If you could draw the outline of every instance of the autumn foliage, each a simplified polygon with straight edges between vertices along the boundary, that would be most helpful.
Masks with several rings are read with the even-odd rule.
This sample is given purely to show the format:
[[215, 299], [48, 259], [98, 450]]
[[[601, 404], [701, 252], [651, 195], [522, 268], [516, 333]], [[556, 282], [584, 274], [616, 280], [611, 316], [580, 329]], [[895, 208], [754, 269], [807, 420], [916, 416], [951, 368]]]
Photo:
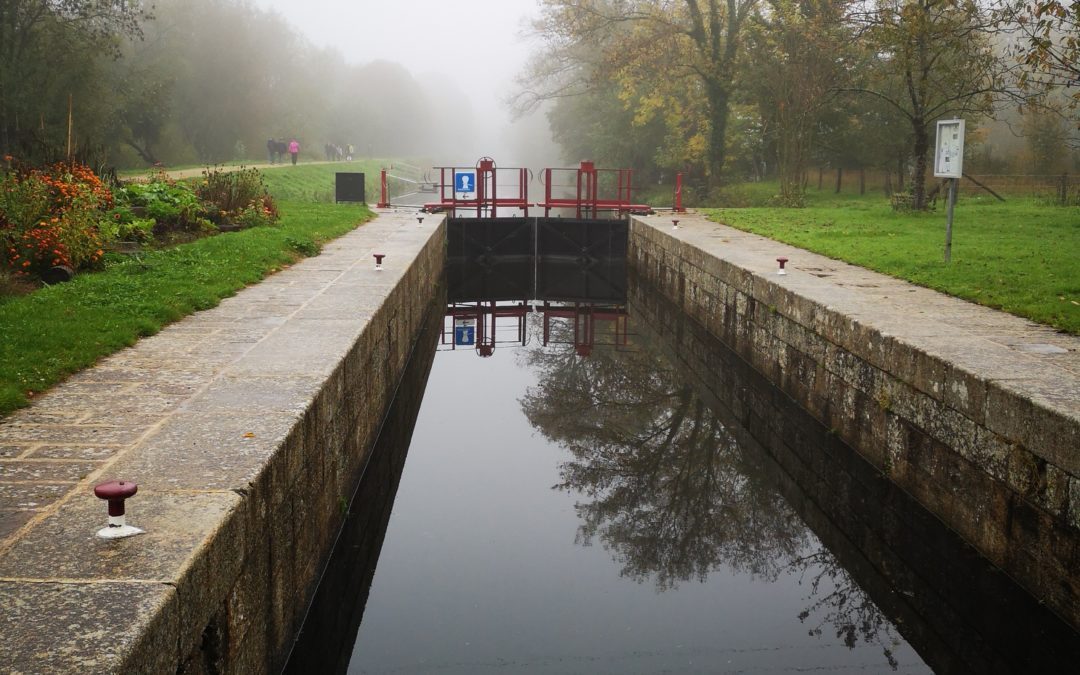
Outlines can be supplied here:
[[18, 276], [36, 277], [54, 266], [65, 266], [75, 270], [94, 266], [101, 260], [103, 243], [99, 234], [98, 223], [113, 203], [113, 194], [90, 168], [76, 162], [60, 162], [40, 168], [30, 168], [17, 165], [0, 179], [0, 265]]

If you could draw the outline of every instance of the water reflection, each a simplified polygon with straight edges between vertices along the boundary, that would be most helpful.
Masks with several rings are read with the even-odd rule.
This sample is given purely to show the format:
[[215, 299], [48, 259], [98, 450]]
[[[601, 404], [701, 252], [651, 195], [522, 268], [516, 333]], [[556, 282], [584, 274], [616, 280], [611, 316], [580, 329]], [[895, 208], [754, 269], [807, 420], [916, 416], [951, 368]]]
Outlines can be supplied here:
[[[520, 403], [528, 419], [546, 438], [570, 451], [574, 460], [560, 464], [561, 482], [552, 488], [575, 493], [581, 498], [574, 506], [581, 521], [575, 542], [586, 547], [598, 540], [621, 566], [621, 574], [640, 583], [651, 581], [661, 593], [688, 581], [706, 582], [710, 573], [721, 568], [772, 583], [781, 575], [794, 575], [808, 591], [807, 608], [797, 616], [818, 637], [826, 627], [850, 649], [860, 641], [879, 646], [890, 669], [899, 665], [891, 652], [900, 641], [891, 623], [809, 530], [778, 490], [770, 473], [777, 470], [758, 444], [735, 438], [730, 424], [696, 393], [685, 373], [680, 373], [653, 348], [628, 351], [597, 350], [587, 359], [538, 347], [525, 353], [524, 361], [539, 376], [537, 386], [530, 387]], [[568, 333], [571, 327], [562, 324], [557, 331]], [[637, 343], [649, 342], [639, 334]]]
[[[586, 360], [561, 352], [536, 349], [527, 353], [527, 363], [539, 376], [539, 385], [529, 388], [521, 403], [527, 418], [545, 437], [569, 450], [575, 458], [559, 467], [563, 481], [554, 488], [573, 491], [589, 498], [575, 506], [582, 523], [576, 539], [585, 546], [598, 539], [622, 564], [622, 574], [641, 582], [651, 578], [660, 591], [690, 579], [703, 580], [718, 565], [770, 580], [807, 545], [806, 529], [776, 491], [763, 484], [754, 465], [723, 424], [685, 382], [651, 353], [597, 350]], [[569, 332], [565, 324], [557, 330]]]

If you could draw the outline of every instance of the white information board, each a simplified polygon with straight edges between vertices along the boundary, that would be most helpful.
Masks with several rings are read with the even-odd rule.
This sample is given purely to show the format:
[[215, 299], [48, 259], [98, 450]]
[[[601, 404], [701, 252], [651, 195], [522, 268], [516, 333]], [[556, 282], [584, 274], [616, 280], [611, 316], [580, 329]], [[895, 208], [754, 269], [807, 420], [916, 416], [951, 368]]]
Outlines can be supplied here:
[[934, 166], [934, 176], [945, 178], [961, 178], [963, 169], [965, 122], [962, 118], [953, 120], [941, 120], [937, 122], [936, 147]]

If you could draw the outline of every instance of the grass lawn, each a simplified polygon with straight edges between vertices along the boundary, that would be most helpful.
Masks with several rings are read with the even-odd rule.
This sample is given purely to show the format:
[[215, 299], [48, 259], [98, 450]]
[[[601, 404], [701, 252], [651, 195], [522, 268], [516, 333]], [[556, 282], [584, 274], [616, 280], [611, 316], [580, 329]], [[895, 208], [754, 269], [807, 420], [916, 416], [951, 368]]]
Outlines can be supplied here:
[[1029, 199], [1010, 198], [1005, 204], [989, 198], [965, 197], [958, 202], [954, 218], [951, 265], [944, 264], [945, 211], [940, 201], [938, 210], [925, 213], [895, 213], [883, 196], [832, 195], [809, 190], [809, 207], [799, 209], [761, 207], [702, 209], [711, 219], [815, 252], [894, 276], [987, 306], [1003, 310], [1075, 334], [1080, 334], [1080, 208], [1044, 205]]
[[305, 165], [301, 163], [294, 167], [289, 164], [261, 170], [268, 189], [277, 199], [334, 202], [335, 173], [365, 173], [365, 200], [370, 204], [378, 203], [379, 196], [378, 190], [380, 168], [387, 161], [374, 159], [349, 162], [336, 162]]
[[25, 296], [0, 298], [0, 415], [27, 404], [28, 394], [42, 391], [71, 374], [193, 312], [213, 307], [222, 299], [302, 257], [315, 254], [322, 243], [346, 233], [372, 216], [368, 207], [299, 201], [294, 198], [322, 181], [323, 168], [298, 166], [267, 173], [267, 182], [278, 199], [281, 218], [278, 224], [210, 237], [169, 249], [144, 252], [138, 258], [113, 256], [102, 272], [81, 274], [69, 283], [44, 288]]

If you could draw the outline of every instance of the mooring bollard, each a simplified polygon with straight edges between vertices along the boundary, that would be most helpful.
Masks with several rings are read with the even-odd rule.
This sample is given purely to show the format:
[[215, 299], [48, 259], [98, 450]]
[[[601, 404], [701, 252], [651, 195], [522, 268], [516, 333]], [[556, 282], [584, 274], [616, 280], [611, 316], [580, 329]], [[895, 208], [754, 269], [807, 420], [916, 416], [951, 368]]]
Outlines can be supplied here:
[[375, 271], [382, 271], [382, 261], [386, 254], [374, 254], [373, 256], [376, 262], [375, 267]]
[[679, 229], [679, 225], [678, 225], [680, 221], [677, 219], [673, 219], [672, 221], [673, 225], [673, 229]]
[[418, 222], [418, 226], [422, 226], [423, 220], [424, 220], [424, 216], [420, 215], [417, 218]]
[[776, 259], [779, 264], [779, 269], [777, 273], [779, 275], [786, 275], [787, 273], [785, 269], [785, 265], [788, 261], [788, 258], [781, 256]]
[[113, 480], [96, 486], [93, 491], [97, 497], [108, 501], [108, 522], [106, 527], [101, 529], [97, 533], [98, 537], [108, 539], [124, 538], [144, 533], [142, 529], [126, 524], [125, 513], [125, 500], [135, 495], [138, 488], [137, 484], [129, 481]]

